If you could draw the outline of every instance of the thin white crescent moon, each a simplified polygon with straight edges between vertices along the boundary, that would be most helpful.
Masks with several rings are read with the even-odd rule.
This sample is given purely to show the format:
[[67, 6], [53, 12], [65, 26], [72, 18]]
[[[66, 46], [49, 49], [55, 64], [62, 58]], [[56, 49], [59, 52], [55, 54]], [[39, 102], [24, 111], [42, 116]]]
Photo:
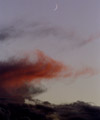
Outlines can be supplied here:
[[56, 3], [56, 8], [55, 6], [54, 10], [55, 12], [58, 8], [58, 5]]

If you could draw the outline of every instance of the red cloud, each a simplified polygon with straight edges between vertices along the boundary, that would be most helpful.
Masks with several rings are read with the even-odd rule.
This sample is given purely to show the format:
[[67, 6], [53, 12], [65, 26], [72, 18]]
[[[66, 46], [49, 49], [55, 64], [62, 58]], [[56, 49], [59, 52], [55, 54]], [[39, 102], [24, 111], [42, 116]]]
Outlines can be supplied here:
[[[29, 55], [25, 55], [27, 56], [23, 59], [15, 60], [10, 60], [6, 62], [0, 62], [0, 97], [9, 97], [13, 98], [17, 97], [19, 99], [20, 97], [23, 101], [25, 98], [29, 98], [32, 94], [37, 94], [42, 92], [43, 91], [40, 87], [39, 89], [34, 87], [35, 83], [38, 83], [44, 79], [49, 80], [53, 78], [62, 77], [68, 78], [71, 77], [74, 79], [82, 75], [94, 75], [95, 73], [95, 71], [94, 70], [90, 68], [86, 68], [78, 71], [76, 71], [69, 66], [66, 66], [60, 62], [57, 61], [45, 55], [44, 54], [44, 53], [38, 50], [36, 53], [37, 57], [38, 58], [36, 62], [32, 61], [29, 60]], [[34, 81], [34, 85], [33, 86], [29, 84], [32, 81]], [[31, 92], [30, 90], [31, 87]]]
[[49, 57], [43, 54], [43, 52], [39, 51], [37, 51], [38, 61], [36, 63], [29, 62], [28, 58], [22, 59], [18, 61], [11, 61], [4, 63], [0, 63], [0, 68], [1, 66], [0, 73], [0, 86], [5, 87], [3, 88], [14, 87], [19, 87], [25, 83], [25, 82], [29, 82], [33, 80], [36, 82], [38, 82], [38, 80], [41, 80], [46, 78], [49, 79], [57, 77], [61, 71], [66, 69], [67, 67], [65, 66], [61, 63], [57, 61], [56, 61]]

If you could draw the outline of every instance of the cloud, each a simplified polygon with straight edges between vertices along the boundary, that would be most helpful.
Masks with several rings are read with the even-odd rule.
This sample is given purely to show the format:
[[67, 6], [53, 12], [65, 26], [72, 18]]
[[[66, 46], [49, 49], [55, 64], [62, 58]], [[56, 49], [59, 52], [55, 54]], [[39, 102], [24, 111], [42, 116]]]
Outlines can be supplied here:
[[17, 21], [19, 22], [16, 22], [11, 25], [5, 26], [7, 27], [2, 27], [0, 30], [0, 41], [5, 41], [10, 39], [13, 38], [24, 36], [31, 36], [35, 38], [40, 37], [38, 38], [44, 37], [42, 38], [52, 36], [57, 38], [60, 39], [72, 38], [74, 36], [74, 32], [72, 31], [73, 32], [68, 32], [63, 29], [62, 28], [48, 23], [47, 25], [47, 23], [37, 22], [27, 23], [29, 22], [23, 22]]
[[36, 85], [32, 85], [27, 83], [28, 84], [23, 84], [22, 86], [18, 87], [17, 86], [12, 88], [7, 89], [9, 88], [2, 88], [2, 86], [0, 86], [0, 101], [1, 99], [3, 100], [10, 101], [8, 100], [13, 101], [23, 102], [24, 104], [25, 100], [26, 99], [31, 100], [32, 98], [33, 97], [46, 91], [46, 88], [40, 85], [38, 85], [38, 88]]
[[87, 67], [83, 68], [79, 70], [76, 72], [75, 71], [74, 78], [78, 78], [77, 77], [86, 75], [93, 76], [99, 73], [98, 71], [90, 67]]
[[30, 105], [22, 103], [12, 101], [2, 101], [1, 99], [0, 104], [0, 119], [3, 120], [16, 120], [14, 119], [23, 120], [34, 120], [32, 119], [41, 120], [99, 120], [100, 118], [100, 107], [98, 106], [91, 105], [91, 104], [80, 101], [75, 102], [75, 103], [59, 105], [55, 105], [48, 102], [42, 102], [39, 104], [34, 105]]
[[19, 28], [18, 30], [14, 25], [10, 25], [12, 26], [8, 26], [0, 29], [0, 41], [3, 41], [1, 42], [8, 40], [12, 38], [21, 37], [19, 36], [23, 33], [22, 32]]
[[[76, 30], [72, 30], [72, 31], [66, 28], [66, 29], [63, 28], [49, 23], [37, 22], [20, 22], [18, 21], [17, 23], [13, 23], [10, 25], [3, 27], [1, 27], [0, 32], [0, 59], [7, 59], [7, 57], [11, 56], [21, 51], [26, 51], [31, 50], [40, 49], [47, 52], [47, 53], [52, 54], [52, 56], [58, 57], [63, 56], [59, 59], [65, 60], [66, 59], [65, 55], [69, 55], [70, 54], [69, 52], [74, 50], [77, 49], [79, 50], [80, 47], [84, 47], [86, 45], [99, 38], [99, 34], [92, 35], [86, 39], [81, 38], [75, 31]], [[82, 58], [78, 60], [80, 61], [81, 60], [82, 62]], [[89, 46], [89, 49], [91, 49], [91, 46]], [[75, 64], [77, 62], [76, 60]], [[79, 52], [79, 54], [78, 57], [80, 54]], [[82, 50], [81, 52], [83, 52]], [[71, 54], [73, 54], [72, 52]], [[70, 59], [69, 57], [68, 59]]]
[[25, 81], [27, 82], [32, 80], [36, 80], [37, 82], [39, 81], [35, 79], [42, 79], [46, 78], [48, 79], [53, 78], [58, 76], [59, 72], [63, 71], [62, 70], [66, 68], [63, 64], [54, 60], [53, 59], [48, 57], [41, 52], [42, 51], [37, 51], [38, 61], [36, 63], [29, 62], [27, 57], [17, 61], [13, 60], [12, 60], [5, 62], [1, 62], [0, 65], [0, 73], [1, 85], [4, 86], [12, 87], [17, 85], [18, 86], [22, 85]]
[[37, 57], [37, 59], [36, 60], [32, 58], [32, 54], [33, 55], [31, 52], [28, 54], [25, 53], [25, 56], [21, 58], [21, 56], [19, 59], [15, 57], [11, 58], [7, 61], [1, 61], [0, 64], [0, 97], [7, 97], [16, 98], [24, 101], [25, 98], [31, 99], [31, 95], [33, 95], [33, 96], [41, 93], [45, 91], [46, 89], [40, 85], [41, 86], [36, 86], [40, 84], [42, 80], [50, 80], [54, 78], [64, 77], [65, 78], [71, 78], [75, 79], [81, 76], [87, 75], [92, 76], [98, 73], [93, 69], [88, 67], [83, 69], [76, 70], [72, 68], [70, 67], [72, 66], [62, 64], [62, 63], [55, 60], [45, 55], [42, 51], [38, 50], [37, 49], [35, 53]]
[[84, 41], [80, 43], [79, 46], [80, 47], [85, 45], [95, 40], [100, 38], [100, 33], [97, 34], [93, 35], [91, 35], [88, 39], [84, 40], [82, 40]]
[[[56, 61], [49, 57], [45, 55], [41, 51], [37, 50], [36, 53], [37, 57], [37, 61], [35, 61], [29, 60], [29, 55], [26, 55], [26, 57], [18, 60], [14, 59], [11, 59], [7, 61], [0, 62], [0, 89], [1, 89], [0, 93], [0, 97], [9, 96], [16, 96], [20, 98], [25, 98], [23, 99], [30, 97], [31, 94], [35, 95], [44, 91], [46, 89], [39, 87], [34, 86], [38, 83], [39, 84], [41, 80], [47, 79], [48, 80], [60, 76], [60, 72], [64, 71], [66, 67], [61, 63], [57, 61]], [[34, 84], [32, 85], [31, 81], [34, 81]]]
[[74, 46], [72, 47], [80, 47], [85, 45], [92, 41], [97, 39], [100, 38], [100, 33], [92, 34], [89, 38], [85, 39], [81, 38], [80, 35], [76, 34], [75, 30], [71, 30], [67, 29], [66, 30], [59, 26], [55, 26], [55, 25], [49, 23], [37, 22], [30, 22], [19, 21], [12, 23], [12, 25], [4, 26], [6, 27], [1, 27], [0, 32], [0, 41], [4, 41], [14, 38], [21, 37], [30, 36], [34, 38], [34, 39], [36, 38], [40, 38], [51, 37], [49, 36], [55, 37], [60, 40], [63, 40], [64, 39], [69, 42], [73, 44]]
[[83, 102], [79, 101], [78, 102], [70, 104], [60, 105], [59, 104], [56, 108], [57, 113], [58, 113], [60, 118], [58, 119], [63, 120], [67, 120], [65, 119], [70, 120], [91, 120], [100, 119], [100, 114], [99, 116], [100, 108], [100, 107], [95, 106], [91, 105], [88, 103]]

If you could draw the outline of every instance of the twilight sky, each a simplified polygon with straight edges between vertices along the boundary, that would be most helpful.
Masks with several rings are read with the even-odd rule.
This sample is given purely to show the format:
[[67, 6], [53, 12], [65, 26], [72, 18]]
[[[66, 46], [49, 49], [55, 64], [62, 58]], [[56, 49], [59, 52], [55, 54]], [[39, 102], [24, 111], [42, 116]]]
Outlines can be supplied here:
[[[3, 64], [6, 66], [10, 66], [8, 73], [8, 79], [0, 73], [0, 79], [6, 80], [7, 79], [12, 81], [12, 79], [16, 80], [17, 78], [21, 81], [22, 75], [16, 78], [12, 77], [12, 74], [20, 74], [17, 72], [12, 72], [10, 59], [14, 58], [15, 62], [23, 58], [28, 57], [29, 61], [35, 63], [39, 57], [40, 64], [36, 66], [39, 72], [40, 67], [42, 63], [42, 68], [45, 72], [42, 74], [38, 73], [34, 74], [40, 77], [30, 77], [34, 80], [35, 78], [40, 79], [42, 85], [46, 87], [47, 91], [43, 93], [36, 97], [37, 98], [55, 103], [63, 103], [68, 102], [66, 103], [74, 102], [80, 100], [88, 102], [92, 102], [95, 104], [100, 105], [100, 93], [99, 95], [100, 87], [100, 52], [99, 54], [100, 48], [100, 0], [41, 0], [0, 0], [0, 66], [0, 70], [4, 69]], [[65, 66], [66, 68], [65, 72], [60, 74], [64, 74], [64, 77], [52, 77], [52, 71], [56, 72], [60, 72], [60, 70]], [[17, 63], [18, 67], [16, 71], [23, 68], [20, 66], [20, 62]], [[28, 73], [27, 64], [24, 60], [23, 65], [25, 62], [25, 69], [27, 69], [26, 73]], [[47, 77], [43, 74], [46, 73], [49, 72], [50, 78]], [[42, 61], [47, 62], [45, 70], [43, 68], [44, 62]], [[58, 9], [54, 11], [57, 3]], [[30, 84], [39, 84], [33, 82]], [[0, 80], [3, 85], [6, 86], [2, 82], [2, 80]], [[8, 86], [11, 86], [7, 81]], [[55, 71], [54, 68], [54, 63], [55, 65]]]

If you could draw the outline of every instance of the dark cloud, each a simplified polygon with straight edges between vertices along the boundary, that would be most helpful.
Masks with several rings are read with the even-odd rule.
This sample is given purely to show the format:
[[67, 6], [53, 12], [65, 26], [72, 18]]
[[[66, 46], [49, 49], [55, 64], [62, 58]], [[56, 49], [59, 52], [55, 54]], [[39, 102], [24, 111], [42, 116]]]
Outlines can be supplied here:
[[70, 104], [58, 105], [54, 105], [53, 103], [53, 105], [49, 103], [48, 105], [43, 102], [40, 103], [35, 105], [31, 105], [19, 103], [5, 102], [0, 101], [0, 120], [35, 120], [33, 119], [38, 120], [100, 120], [100, 107], [98, 106], [93, 106], [87, 103], [83, 102], [78, 102]]
[[17, 102], [15, 101], [23, 103], [25, 102], [25, 99], [32, 100], [32, 96], [33, 97], [46, 91], [46, 88], [41, 86], [40, 84], [38, 87], [34, 85], [32, 85], [24, 84], [24, 85], [17, 88], [18, 87], [12, 88], [14, 89], [10, 88], [9, 89], [9, 90], [4, 88], [0, 88], [0, 100], [4, 101], [8, 101]]
[[56, 112], [59, 114], [60, 120], [99, 120], [100, 118], [100, 107], [92, 106], [88, 103], [80, 102], [81, 101], [74, 103], [70, 104], [62, 105], [60, 105], [55, 108]]

